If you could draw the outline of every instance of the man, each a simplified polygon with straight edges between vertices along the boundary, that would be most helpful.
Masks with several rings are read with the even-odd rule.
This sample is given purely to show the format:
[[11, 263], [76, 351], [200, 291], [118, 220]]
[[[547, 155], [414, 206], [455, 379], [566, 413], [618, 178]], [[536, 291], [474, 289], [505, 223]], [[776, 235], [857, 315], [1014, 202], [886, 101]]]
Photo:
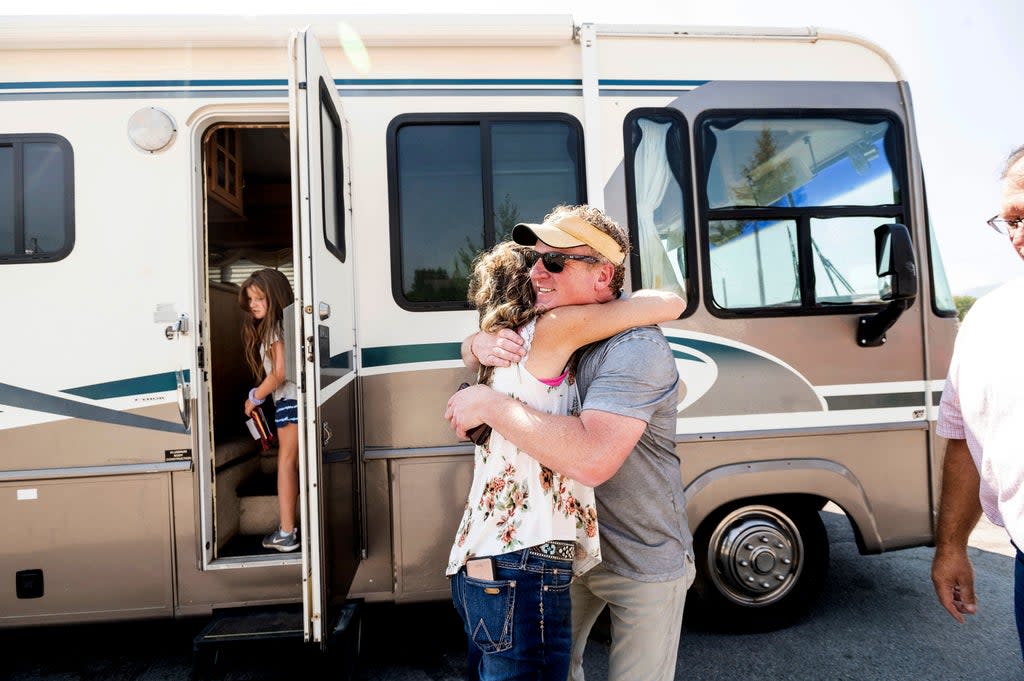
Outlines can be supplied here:
[[[589, 347], [579, 362], [576, 377], [583, 405], [578, 417], [543, 414], [482, 385], [460, 391], [450, 399], [446, 416], [459, 436], [480, 423], [486, 423], [543, 464], [596, 489], [602, 563], [572, 583], [573, 641], [571, 680], [583, 681], [582, 657], [589, 632], [605, 604], [610, 608], [612, 631], [609, 679], [636, 681], [664, 681], [673, 680], [686, 592], [696, 575], [675, 441], [679, 379], [670, 347], [658, 327], [635, 328]], [[540, 257], [530, 271], [538, 306], [549, 310], [564, 305], [613, 301], [621, 292], [629, 239], [620, 226], [595, 208], [558, 206], [540, 225], [518, 224], [512, 239], [539, 252], [598, 258], [594, 265], [578, 259], [549, 262]], [[468, 365], [488, 364], [506, 366], [524, 357], [521, 338], [507, 329], [494, 336], [478, 332], [463, 342], [463, 357]]]
[[[958, 621], [964, 623], [964, 615], [977, 612], [973, 568], [967, 554], [968, 537], [983, 512], [994, 523], [1004, 527], [1017, 551], [1015, 566], [1015, 615], [1021, 646], [1024, 654], [1024, 555], [1020, 550], [1024, 545], [1024, 454], [1021, 443], [1024, 431], [1024, 364], [1013, 358], [1024, 334], [1024, 317], [1019, 313], [1024, 294], [1024, 278], [1006, 284], [975, 303], [960, 328], [941, 401], [937, 429], [938, 434], [949, 439], [945, 456], [932, 580], [941, 605]], [[1002, 175], [1002, 203], [1000, 213], [989, 221], [990, 226], [1008, 236], [1018, 255], [1024, 258], [1024, 145], [1010, 154]]]

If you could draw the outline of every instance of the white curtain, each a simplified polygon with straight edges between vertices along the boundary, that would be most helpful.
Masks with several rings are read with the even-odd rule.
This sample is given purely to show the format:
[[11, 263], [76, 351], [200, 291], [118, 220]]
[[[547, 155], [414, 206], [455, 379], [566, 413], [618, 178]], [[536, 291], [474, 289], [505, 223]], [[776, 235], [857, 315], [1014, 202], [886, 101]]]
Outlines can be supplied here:
[[664, 235], [660, 235], [654, 216], [655, 210], [660, 206], [671, 183], [674, 179], [669, 166], [666, 151], [666, 138], [672, 123], [659, 123], [646, 119], [639, 119], [639, 124], [642, 136], [634, 161], [636, 204], [638, 220], [639, 244], [643, 287], [673, 291], [685, 298], [681, 274], [667, 254], [663, 236], [670, 242], [675, 241], [682, 247], [682, 215], [677, 224]]

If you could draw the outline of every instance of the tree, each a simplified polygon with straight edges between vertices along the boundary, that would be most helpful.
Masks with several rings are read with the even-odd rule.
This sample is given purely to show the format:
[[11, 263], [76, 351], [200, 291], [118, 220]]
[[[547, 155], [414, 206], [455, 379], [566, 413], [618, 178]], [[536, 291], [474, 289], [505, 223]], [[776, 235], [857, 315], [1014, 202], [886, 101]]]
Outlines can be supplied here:
[[958, 314], [959, 319], [962, 321], [970, 308], [976, 300], [975, 296], [963, 295], [961, 296], [954, 296], [954, 300]]
[[744, 184], [733, 186], [732, 190], [737, 205], [749, 205], [764, 206], [772, 204], [796, 188], [796, 176], [791, 160], [780, 156], [775, 139], [769, 126], [764, 126], [756, 141], [756, 145], [751, 157], [741, 171], [744, 178]]

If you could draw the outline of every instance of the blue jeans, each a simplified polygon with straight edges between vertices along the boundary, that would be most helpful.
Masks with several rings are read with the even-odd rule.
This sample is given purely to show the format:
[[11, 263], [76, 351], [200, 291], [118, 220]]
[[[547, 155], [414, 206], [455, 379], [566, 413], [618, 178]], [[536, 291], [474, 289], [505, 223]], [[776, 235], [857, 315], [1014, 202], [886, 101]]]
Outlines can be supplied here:
[[572, 561], [540, 556], [526, 549], [494, 556], [495, 581], [467, 578], [464, 567], [450, 579], [453, 603], [463, 622], [467, 638], [467, 678], [474, 681], [567, 681], [571, 649], [571, 604], [569, 590], [572, 573]]
[[1015, 562], [1014, 581], [1014, 604], [1016, 624], [1022, 653], [1022, 657], [1024, 657], [1024, 553], [1017, 549]]

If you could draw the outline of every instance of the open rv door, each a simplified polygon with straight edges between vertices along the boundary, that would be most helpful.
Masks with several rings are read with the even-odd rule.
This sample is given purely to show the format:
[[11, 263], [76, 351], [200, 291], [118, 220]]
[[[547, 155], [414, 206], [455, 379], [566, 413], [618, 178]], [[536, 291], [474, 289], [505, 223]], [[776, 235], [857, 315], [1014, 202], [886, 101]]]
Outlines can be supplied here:
[[297, 301], [301, 307], [295, 316], [295, 355], [299, 377], [299, 455], [305, 639], [325, 645], [330, 626], [346, 596], [359, 563], [360, 531], [356, 383], [357, 363], [355, 350], [353, 268], [349, 245], [352, 232], [348, 211], [348, 142], [341, 102], [315, 36], [307, 30], [294, 33], [290, 40], [289, 114], [292, 146], [292, 190], [294, 253]]

